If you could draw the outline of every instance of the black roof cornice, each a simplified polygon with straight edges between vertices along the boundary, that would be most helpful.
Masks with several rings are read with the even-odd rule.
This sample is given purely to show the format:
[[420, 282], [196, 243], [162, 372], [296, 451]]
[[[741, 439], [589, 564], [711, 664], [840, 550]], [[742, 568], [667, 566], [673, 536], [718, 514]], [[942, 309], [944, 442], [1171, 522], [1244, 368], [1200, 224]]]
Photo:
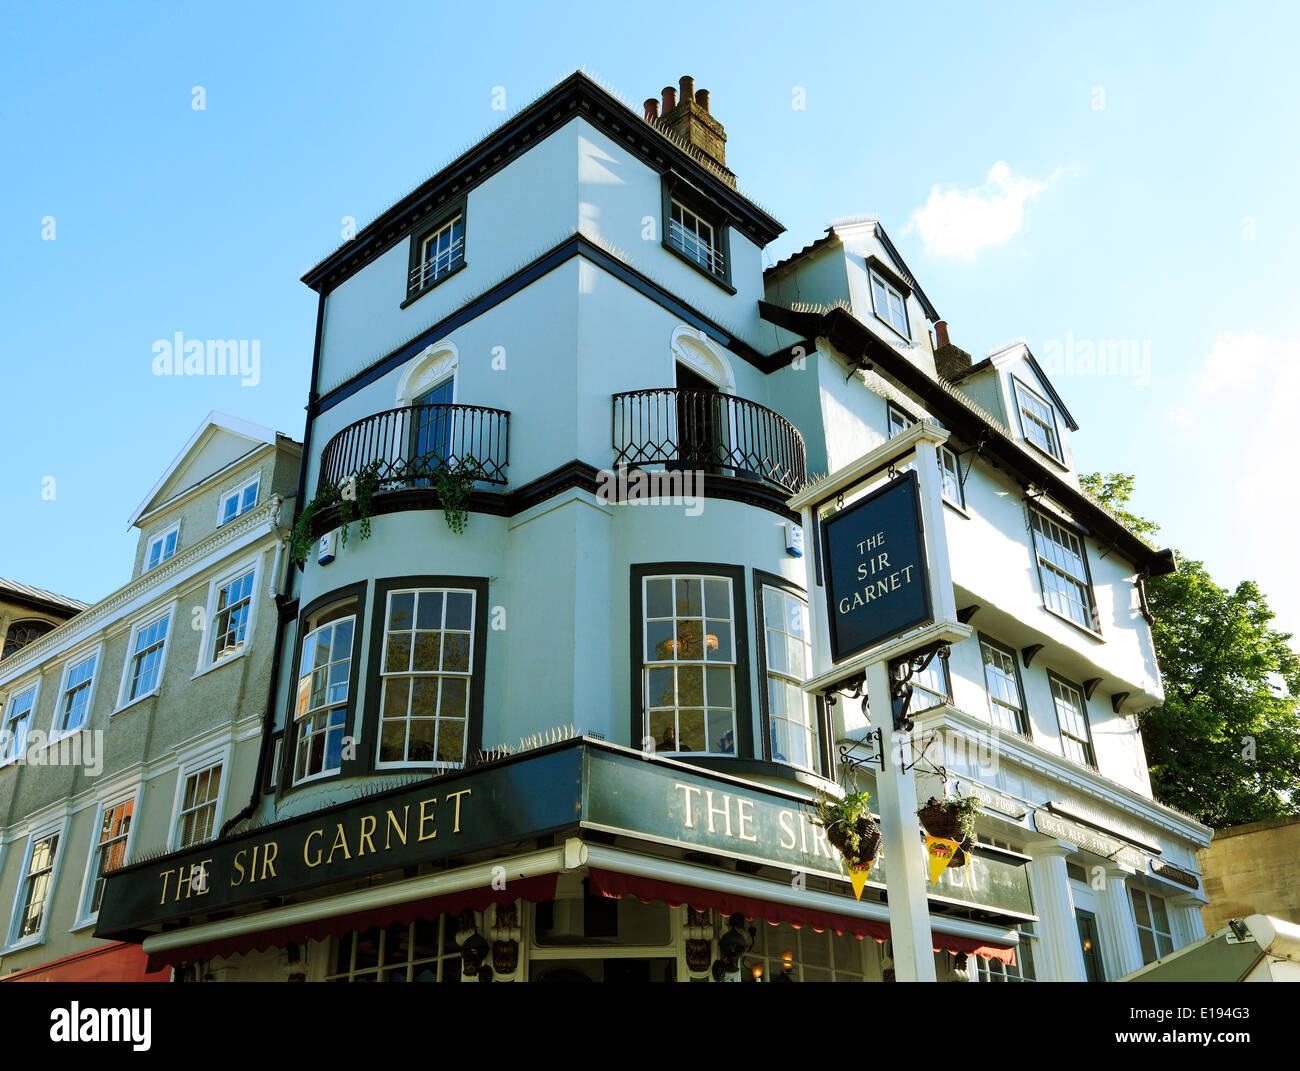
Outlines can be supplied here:
[[688, 176], [744, 235], [761, 248], [785, 231], [783, 225], [733, 187], [701, 152], [679, 141], [660, 124], [646, 120], [582, 72], [575, 72], [447, 165], [360, 230], [357, 235], [304, 274], [301, 280], [318, 293], [329, 291], [404, 238], [415, 228], [573, 119], [581, 116], [661, 174], [673, 168]]

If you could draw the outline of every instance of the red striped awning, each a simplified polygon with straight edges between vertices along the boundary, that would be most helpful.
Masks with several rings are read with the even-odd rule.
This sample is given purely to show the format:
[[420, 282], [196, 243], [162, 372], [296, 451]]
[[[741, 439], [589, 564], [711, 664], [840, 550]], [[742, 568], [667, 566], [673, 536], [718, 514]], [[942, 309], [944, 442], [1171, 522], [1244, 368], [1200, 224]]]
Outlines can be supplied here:
[[[891, 937], [888, 923], [815, 908], [808, 908], [721, 891], [705, 889], [591, 867], [589, 871], [589, 887], [592, 892], [614, 898], [631, 895], [645, 902], [660, 900], [674, 907], [687, 904], [698, 911], [709, 907], [726, 915], [739, 913], [748, 919], [761, 919], [769, 923], [784, 923], [796, 928], [806, 926], [819, 932], [829, 929], [838, 934], [850, 934], [861, 939], [870, 937], [881, 943]], [[937, 932], [931, 927], [935, 950], [976, 955], [999, 960], [1008, 966], [1015, 965], [1015, 947], [993, 943], [983, 943], [976, 939]]]
[[554, 873], [509, 882], [504, 889], [476, 888], [435, 897], [247, 933], [154, 953], [149, 956], [149, 970], [280, 947], [292, 943], [301, 944], [308, 940], [321, 940], [350, 932], [410, 923], [420, 919], [435, 919], [442, 914], [456, 914], [468, 908], [481, 911], [494, 904], [509, 904], [520, 898], [532, 901], [553, 900], [558, 876]]

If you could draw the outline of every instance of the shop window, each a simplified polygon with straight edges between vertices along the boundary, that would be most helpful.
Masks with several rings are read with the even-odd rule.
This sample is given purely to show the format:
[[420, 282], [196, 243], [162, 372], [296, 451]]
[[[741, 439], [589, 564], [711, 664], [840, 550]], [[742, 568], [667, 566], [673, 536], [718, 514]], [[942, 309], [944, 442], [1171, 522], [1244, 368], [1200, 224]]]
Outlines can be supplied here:
[[980, 981], [999, 982], [1031, 982], [1036, 980], [1034, 964], [1034, 953], [1036, 942], [1036, 934], [1033, 921], [1024, 920], [1016, 926], [1019, 937], [1015, 950], [1016, 965], [1009, 966], [997, 959], [973, 956]]
[[1157, 959], [1171, 954], [1174, 950], [1172, 931], [1168, 909], [1165, 900], [1135, 887], [1130, 889], [1144, 965], [1152, 963]]
[[447, 914], [435, 919], [396, 924], [385, 928], [373, 927], [364, 931], [352, 931], [333, 940], [327, 982], [461, 982], [462, 963], [460, 949], [456, 942], [457, 916]]
[[818, 932], [808, 927], [794, 928], [785, 924], [774, 926], [755, 919], [756, 933], [753, 948], [741, 960], [741, 981], [860, 982], [865, 980], [865, 941], [851, 934], [837, 934], [831, 930]]

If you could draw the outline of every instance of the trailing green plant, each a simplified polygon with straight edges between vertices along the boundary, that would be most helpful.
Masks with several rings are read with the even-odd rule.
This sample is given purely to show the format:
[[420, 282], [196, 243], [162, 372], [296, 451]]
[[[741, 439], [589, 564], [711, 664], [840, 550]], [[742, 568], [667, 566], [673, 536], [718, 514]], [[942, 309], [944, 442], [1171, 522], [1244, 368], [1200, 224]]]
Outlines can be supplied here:
[[[841, 853], [851, 866], [872, 861], [879, 846], [879, 834], [869, 807], [870, 794], [863, 791], [848, 794], [839, 800], [820, 794], [812, 811], [827, 832], [827, 838]], [[863, 844], [864, 836], [872, 843]]]
[[372, 500], [381, 483], [379, 474], [380, 462], [376, 461], [366, 466], [342, 485], [326, 484], [319, 487], [317, 493], [300, 514], [290, 537], [291, 560], [297, 565], [307, 561], [314, 540], [313, 526], [316, 515], [337, 505], [340, 513], [340, 544], [346, 548], [352, 522], [360, 521], [359, 538], [364, 539], [371, 535]]
[[474, 483], [484, 477], [484, 470], [478, 462], [470, 460], [462, 463], [454, 468], [442, 468], [433, 474], [432, 481], [443, 507], [445, 520], [449, 529], [455, 534], [462, 534], [466, 528], [468, 517], [468, 505]]

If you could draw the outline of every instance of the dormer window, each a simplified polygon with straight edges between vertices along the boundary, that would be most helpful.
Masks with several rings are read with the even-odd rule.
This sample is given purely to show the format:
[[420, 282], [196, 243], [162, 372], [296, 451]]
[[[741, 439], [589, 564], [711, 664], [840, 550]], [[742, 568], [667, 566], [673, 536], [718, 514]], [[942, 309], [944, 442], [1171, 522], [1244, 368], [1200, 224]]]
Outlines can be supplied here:
[[257, 501], [260, 481], [260, 474], [223, 495], [220, 501], [218, 527], [222, 526], [255, 507]]
[[870, 273], [873, 310], [877, 318], [881, 320], [906, 339], [911, 339], [904, 295], [880, 273], [873, 268]]
[[179, 523], [150, 539], [147, 547], [144, 571], [148, 571], [156, 567], [174, 555], [177, 547]]
[[1050, 403], [1018, 379], [1013, 376], [1012, 381], [1023, 438], [1059, 461], [1063, 459], [1054, 409]]

